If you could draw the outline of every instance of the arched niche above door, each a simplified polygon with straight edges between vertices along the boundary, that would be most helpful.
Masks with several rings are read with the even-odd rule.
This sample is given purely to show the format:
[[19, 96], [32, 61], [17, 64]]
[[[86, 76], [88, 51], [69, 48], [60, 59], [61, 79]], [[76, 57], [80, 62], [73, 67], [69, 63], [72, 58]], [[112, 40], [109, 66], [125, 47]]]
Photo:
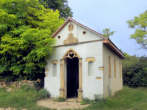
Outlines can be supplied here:
[[73, 49], [69, 49], [64, 55], [62, 58], [63, 59], [70, 58], [71, 59], [76, 58], [74, 57], [80, 58], [80, 57], [77, 52]]

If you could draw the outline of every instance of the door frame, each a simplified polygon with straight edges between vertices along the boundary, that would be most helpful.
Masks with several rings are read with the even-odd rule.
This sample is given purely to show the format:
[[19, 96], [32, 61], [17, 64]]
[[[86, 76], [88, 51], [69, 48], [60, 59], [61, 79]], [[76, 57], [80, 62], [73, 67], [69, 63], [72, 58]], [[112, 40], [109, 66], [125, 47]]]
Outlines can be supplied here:
[[74, 50], [73, 49], [69, 49], [64, 55], [62, 58], [61, 60], [60, 58], [60, 90], [59, 88], [60, 97], [62, 97], [67, 98], [66, 87], [66, 82], [65, 84], [66, 78], [65, 80], [66, 76], [65, 71], [66, 60], [65, 62], [66, 58], [70, 58], [71, 59], [75, 57], [77, 57], [79, 60], [79, 89], [77, 90], [78, 92], [78, 101], [81, 101], [82, 99], [82, 91], [83, 93], [82, 86], [82, 58], [80, 58], [79, 54]]

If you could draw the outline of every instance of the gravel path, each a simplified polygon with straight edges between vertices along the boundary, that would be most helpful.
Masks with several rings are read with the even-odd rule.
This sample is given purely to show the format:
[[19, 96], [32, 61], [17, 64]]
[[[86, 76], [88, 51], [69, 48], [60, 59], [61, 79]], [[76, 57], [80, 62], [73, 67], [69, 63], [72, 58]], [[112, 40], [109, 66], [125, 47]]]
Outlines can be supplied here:
[[65, 109], [73, 109], [84, 108], [90, 105], [80, 105], [80, 102], [77, 101], [77, 99], [68, 99], [67, 101], [63, 102], [55, 102], [54, 99], [44, 99], [46, 100], [41, 100], [37, 101], [37, 105], [42, 106], [48, 108], [60, 110]]

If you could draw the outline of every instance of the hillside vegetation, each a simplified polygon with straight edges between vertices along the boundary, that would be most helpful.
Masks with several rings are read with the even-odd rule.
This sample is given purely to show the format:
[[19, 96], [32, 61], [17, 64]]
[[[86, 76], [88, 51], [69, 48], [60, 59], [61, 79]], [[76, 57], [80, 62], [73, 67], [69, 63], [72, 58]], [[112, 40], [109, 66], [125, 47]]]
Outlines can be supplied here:
[[124, 85], [126, 85], [130, 87], [147, 87], [147, 57], [145, 56], [138, 57], [134, 55], [135, 56], [131, 56], [126, 53], [124, 53], [125, 55], [125, 59], [123, 61], [123, 81]]

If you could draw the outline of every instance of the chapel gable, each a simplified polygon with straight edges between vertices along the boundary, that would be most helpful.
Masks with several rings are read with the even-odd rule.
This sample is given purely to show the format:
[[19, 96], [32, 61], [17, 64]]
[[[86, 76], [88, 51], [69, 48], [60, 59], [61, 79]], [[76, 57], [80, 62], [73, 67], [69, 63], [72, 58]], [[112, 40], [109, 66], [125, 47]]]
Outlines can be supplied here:
[[64, 45], [68, 45], [79, 44], [87, 42], [95, 41], [96, 40], [101, 40], [105, 38], [103, 37], [102, 36], [102, 35], [85, 26], [79, 23], [72, 19], [68, 19], [52, 36], [52, 37], [56, 39], [57, 41], [56, 45], [58, 46], [61, 45], [59, 46]]

